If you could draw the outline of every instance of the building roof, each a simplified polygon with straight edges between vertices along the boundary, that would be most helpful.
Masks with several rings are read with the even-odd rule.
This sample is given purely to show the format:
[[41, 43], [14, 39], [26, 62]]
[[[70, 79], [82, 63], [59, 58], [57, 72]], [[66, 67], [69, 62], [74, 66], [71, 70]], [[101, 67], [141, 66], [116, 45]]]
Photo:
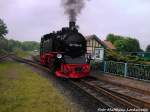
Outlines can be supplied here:
[[89, 35], [91, 36], [86, 36], [86, 39], [89, 40], [93, 39], [97, 40], [98, 43], [99, 41], [99, 45], [100, 43], [103, 47], [108, 48], [114, 50], [116, 49], [114, 45], [109, 41], [104, 40], [106, 41], [102, 41], [95, 35]]
[[87, 41], [88, 40], [95, 39], [97, 40], [97, 42], [101, 43], [101, 40], [95, 35], [89, 35], [91, 36], [86, 36]]
[[103, 40], [105, 41], [102, 41], [107, 48], [114, 50], [116, 49], [114, 45], [109, 41]]

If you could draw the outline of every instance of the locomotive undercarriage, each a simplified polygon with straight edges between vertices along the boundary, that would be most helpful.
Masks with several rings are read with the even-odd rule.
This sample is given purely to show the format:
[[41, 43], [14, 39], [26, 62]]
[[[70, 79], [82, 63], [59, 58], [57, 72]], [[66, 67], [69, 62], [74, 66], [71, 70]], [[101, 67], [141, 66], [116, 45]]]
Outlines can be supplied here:
[[42, 55], [40, 60], [41, 64], [46, 66], [49, 67], [50, 70], [52, 74], [53, 72], [56, 76], [64, 78], [81, 78], [86, 77], [88, 76], [90, 72], [90, 68], [89, 64], [83, 63], [85, 64], [80, 63], [82, 64], [77, 63], [79, 64], [74, 64], [66, 63], [63, 61], [62, 60], [64, 59], [58, 59], [57, 56], [58, 53], [55, 52], [51, 53], [46, 53]]

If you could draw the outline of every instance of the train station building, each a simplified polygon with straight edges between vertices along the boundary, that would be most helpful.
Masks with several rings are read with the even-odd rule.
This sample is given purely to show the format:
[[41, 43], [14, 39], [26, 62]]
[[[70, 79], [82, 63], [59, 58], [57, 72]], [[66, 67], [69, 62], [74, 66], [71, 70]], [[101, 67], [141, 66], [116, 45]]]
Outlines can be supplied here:
[[115, 50], [116, 49], [112, 43], [108, 41], [104, 40], [105, 41], [100, 40], [96, 35], [89, 35], [91, 36], [86, 36], [87, 42], [87, 53], [88, 53], [95, 56], [95, 58], [102, 61], [104, 58], [104, 50], [107, 49]]

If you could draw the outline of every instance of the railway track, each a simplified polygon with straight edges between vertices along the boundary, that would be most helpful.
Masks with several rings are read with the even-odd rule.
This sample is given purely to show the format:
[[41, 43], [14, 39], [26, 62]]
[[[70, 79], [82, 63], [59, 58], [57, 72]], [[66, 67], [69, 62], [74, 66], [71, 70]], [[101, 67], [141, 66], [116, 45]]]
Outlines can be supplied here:
[[32, 60], [22, 58], [15, 55], [11, 55], [10, 58], [16, 61], [30, 65], [36, 67], [45, 71], [49, 71], [48, 72], [50, 71], [48, 68], [41, 65], [37, 62]]
[[[124, 108], [133, 108], [138, 109], [145, 108], [150, 109], [150, 96], [146, 94], [144, 94], [138, 93], [129, 89], [127, 89], [114, 85], [104, 82], [101, 81], [95, 78], [91, 77], [87, 78], [89, 79], [85, 78], [87, 79], [81, 79], [80, 81], [72, 82], [74, 83], [81, 88], [82, 88], [90, 94], [96, 94], [89, 91], [87, 91], [91, 89], [94, 90], [98, 93], [100, 93], [104, 95], [102, 96], [109, 98], [109, 102], [112, 102], [107, 104], [115, 104], [115, 106], [113, 108], [119, 107]], [[111, 105], [110, 107], [112, 108]], [[84, 89], [85, 88], [87, 89]]]
[[[125, 88], [102, 81], [99, 80], [93, 77], [88, 77], [88, 78], [77, 80], [70, 80], [68, 81], [74, 85], [79, 88], [87, 94], [92, 98], [99, 102], [99, 103], [103, 105], [103, 107], [110, 109], [114, 109], [118, 108], [123, 109], [130, 109], [128, 108], [135, 109], [141, 109], [145, 108], [150, 109], [150, 97], [148, 94], [144, 94]], [[15, 56], [16, 55], [11, 55], [11, 58], [17, 61], [31, 65], [38, 68], [49, 72], [49, 69], [40, 65], [37, 62], [22, 58]]]
[[3, 56], [0, 56], [0, 60], [4, 59], [8, 57], [9, 57], [10, 54], [7, 54]]

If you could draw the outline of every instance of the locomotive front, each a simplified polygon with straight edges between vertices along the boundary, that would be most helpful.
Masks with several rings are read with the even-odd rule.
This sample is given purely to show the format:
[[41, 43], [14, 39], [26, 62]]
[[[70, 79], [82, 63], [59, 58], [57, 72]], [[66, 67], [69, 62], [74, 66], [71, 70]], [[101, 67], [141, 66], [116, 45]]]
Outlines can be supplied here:
[[[86, 54], [86, 40], [84, 36], [80, 33], [79, 33], [75, 24], [75, 22], [70, 22], [69, 28], [62, 28], [62, 30], [57, 32], [58, 33], [54, 33], [46, 35], [42, 38], [42, 41], [41, 48], [45, 49], [49, 49], [50, 45], [51, 46], [50, 50], [41, 54], [41, 62], [48, 65], [49, 66], [54, 67], [55, 65], [55, 72], [56, 76], [60, 77], [69, 78], [80, 78], [88, 76], [90, 71], [90, 66], [87, 62], [87, 60], [85, 56]], [[47, 50], [43, 50], [41, 51], [45, 51]], [[46, 42], [47, 44], [46, 46]]]

